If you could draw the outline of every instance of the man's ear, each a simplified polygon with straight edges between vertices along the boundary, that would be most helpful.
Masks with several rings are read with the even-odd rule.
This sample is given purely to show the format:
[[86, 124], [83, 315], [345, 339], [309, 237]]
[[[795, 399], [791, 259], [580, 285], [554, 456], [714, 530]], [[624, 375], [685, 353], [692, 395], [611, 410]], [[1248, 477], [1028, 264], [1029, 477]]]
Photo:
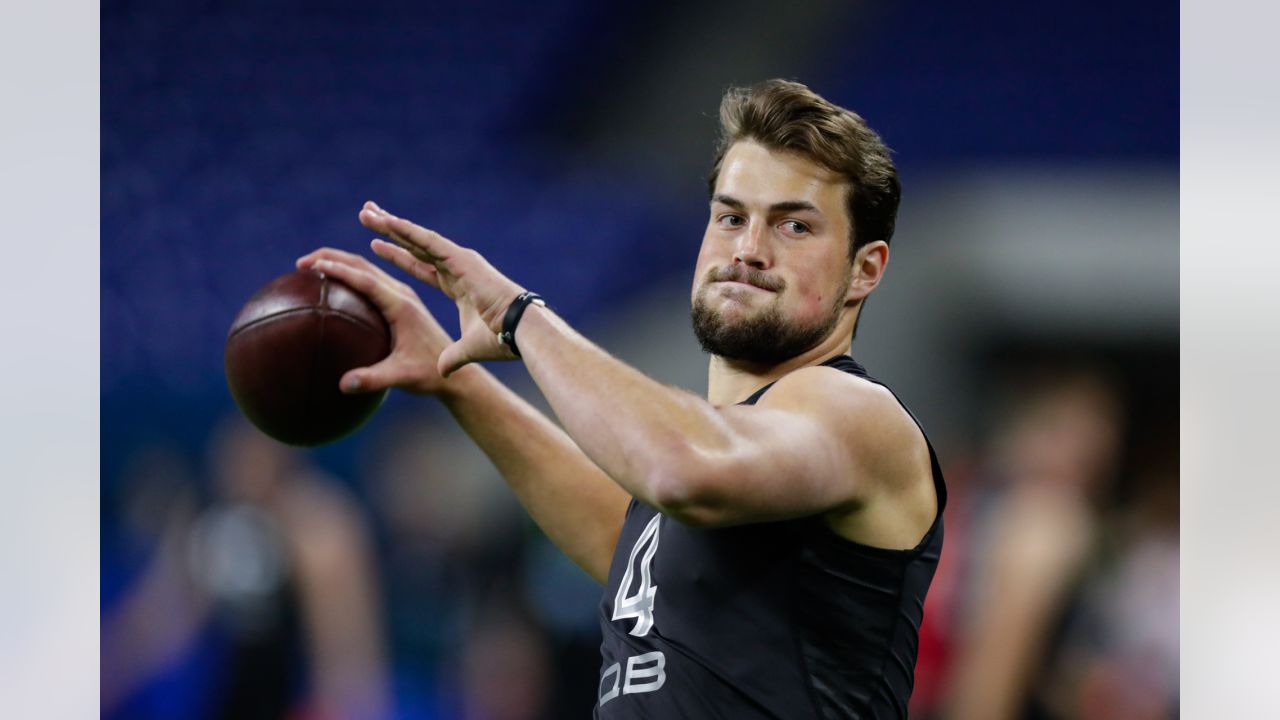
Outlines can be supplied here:
[[856, 251], [850, 270], [851, 279], [845, 302], [854, 302], [859, 301], [871, 293], [883, 278], [889, 259], [889, 245], [883, 239], [867, 243]]

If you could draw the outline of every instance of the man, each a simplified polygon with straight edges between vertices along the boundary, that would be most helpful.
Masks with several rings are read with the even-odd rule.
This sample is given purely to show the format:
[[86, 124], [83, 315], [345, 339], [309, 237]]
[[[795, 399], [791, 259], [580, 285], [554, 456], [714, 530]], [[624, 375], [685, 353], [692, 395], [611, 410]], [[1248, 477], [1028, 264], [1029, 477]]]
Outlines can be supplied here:
[[[324, 248], [299, 259], [299, 266], [331, 274], [371, 296], [394, 329], [394, 350], [386, 360], [343, 377], [344, 392], [371, 391], [391, 386], [437, 396], [493, 461], [548, 537], [606, 588], [601, 607], [603, 663], [595, 714], [599, 718], [783, 718], [906, 717], [923, 602], [940, 553], [945, 492], [937, 462], [920, 428], [894, 396], [847, 356], [860, 310], [886, 270], [899, 193], [896, 172], [882, 142], [857, 115], [829, 103], [798, 83], [771, 81], [727, 93], [721, 106], [722, 141], [710, 181], [711, 206], [692, 291], [694, 329], [710, 357], [708, 398], [662, 385], [606, 354], [476, 253], [367, 202], [360, 222], [395, 242], [373, 241], [374, 253], [451, 297], [460, 309], [461, 334], [454, 343], [427, 312], [412, 289], [356, 255]], [[560, 429], [474, 363], [520, 357], [564, 427]]]

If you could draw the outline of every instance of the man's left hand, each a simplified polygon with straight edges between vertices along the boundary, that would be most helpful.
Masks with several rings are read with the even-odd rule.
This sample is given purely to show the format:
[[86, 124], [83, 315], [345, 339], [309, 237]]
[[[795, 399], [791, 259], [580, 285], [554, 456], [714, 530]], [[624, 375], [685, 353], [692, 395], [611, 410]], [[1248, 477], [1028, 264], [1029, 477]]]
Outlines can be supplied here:
[[359, 214], [360, 221], [364, 226], [389, 238], [395, 245], [375, 239], [371, 246], [374, 253], [417, 278], [442, 291], [457, 304], [460, 320], [460, 338], [441, 352], [438, 365], [441, 375], [447, 377], [456, 370], [472, 362], [515, 359], [514, 352], [497, 338], [506, 309], [524, 289], [503, 275], [476, 251], [462, 247], [437, 233], [389, 213], [371, 201], [365, 204]]

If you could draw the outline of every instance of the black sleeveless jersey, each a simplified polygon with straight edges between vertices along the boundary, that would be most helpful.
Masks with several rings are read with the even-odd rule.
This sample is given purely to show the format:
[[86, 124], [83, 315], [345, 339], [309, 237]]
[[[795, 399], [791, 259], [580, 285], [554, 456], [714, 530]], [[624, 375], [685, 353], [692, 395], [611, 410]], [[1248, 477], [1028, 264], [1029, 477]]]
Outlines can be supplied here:
[[[942, 514], [947, 494], [932, 445], [929, 446], [939, 514], [917, 547], [909, 551], [869, 547], [844, 539], [828, 528], [821, 516], [721, 528], [690, 528], [632, 500], [616, 549], [600, 609], [603, 660], [594, 715], [598, 719], [698, 719], [905, 718], [913, 679], [924, 600], [939, 559], [943, 538]], [[875, 381], [849, 356], [839, 356], [823, 364]], [[767, 389], [767, 385], [742, 403], [754, 404]]]

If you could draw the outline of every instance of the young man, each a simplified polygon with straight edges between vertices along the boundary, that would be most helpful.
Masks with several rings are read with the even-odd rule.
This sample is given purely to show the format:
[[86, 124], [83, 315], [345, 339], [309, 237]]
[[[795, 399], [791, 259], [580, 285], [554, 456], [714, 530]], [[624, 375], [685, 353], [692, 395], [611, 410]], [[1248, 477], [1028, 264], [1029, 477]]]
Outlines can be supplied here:
[[[395, 242], [373, 241], [373, 253], [450, 296], [460, 309], [461, 337], [455, 342], [445, 334], [411, 289], [359, 256], [327, 248], [310, 253], [298, 263], [347, 282], [376, 301], [394, 330], [394, 350], [387, 360], [343, 377], [343, 390], [358, 393], [392, 386], [439, 397], [503, 474], [535, 520], [556, 544], [607, 589], [600, 605], [604, 655], [595, 715], [601, 718], [831, 718], [906, 717], [923, 602], [941, 551], [945, 490], [934, 453], [910, 413], [847, 355], [861, 307], [885, 274], [899, 193], [896, 171], [880, 138], [855, 114], [829, 103], [798, 83], [771, 81], [727, 93], [720, 108], [723, 137], [710, 182], [712, 204], [691, 291], [695, 332], [710, 355], [708, 398], [662, 385], [603, 352], [474, 252], [367, 202], [360, 222]], [[562, 424], [559, 428], [474, 363], [520, 357]]]

